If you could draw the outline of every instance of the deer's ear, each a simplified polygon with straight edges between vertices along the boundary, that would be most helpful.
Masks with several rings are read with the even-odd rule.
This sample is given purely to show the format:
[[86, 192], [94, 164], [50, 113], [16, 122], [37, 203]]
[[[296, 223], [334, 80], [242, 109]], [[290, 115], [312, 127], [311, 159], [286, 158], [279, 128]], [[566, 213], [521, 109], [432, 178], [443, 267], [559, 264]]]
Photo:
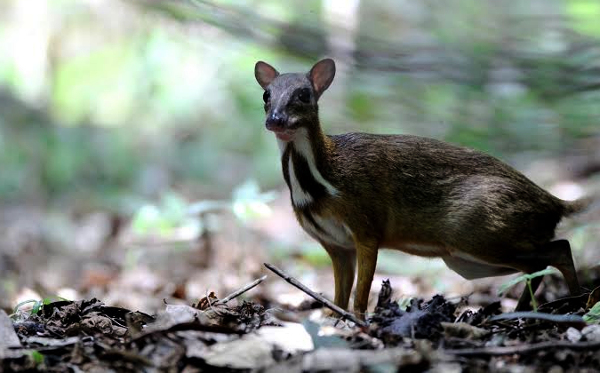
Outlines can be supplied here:
[[256, 79], [260, 86], [264, 89], [279, 75], [278, 71], [270, 65], [262, 61], [258, 61], [255, 65], [255, 69], [254, 71]]
[[315, 64], [309, 72], [308, 77], [312, 84], [315, 92], [315, 95], [318, 99], [321, 95], [330, 85], [335, 75], [335, 62], [331, 59], [327, 58], [320, 61]]

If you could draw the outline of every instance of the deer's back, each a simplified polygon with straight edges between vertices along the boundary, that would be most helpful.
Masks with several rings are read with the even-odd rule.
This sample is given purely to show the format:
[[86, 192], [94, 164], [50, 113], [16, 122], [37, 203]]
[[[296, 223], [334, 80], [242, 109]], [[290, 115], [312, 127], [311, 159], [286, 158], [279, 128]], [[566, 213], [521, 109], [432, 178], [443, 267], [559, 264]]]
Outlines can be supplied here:
[[[378, 233], [383, 241], [412, 240], [424, 240], [451, 246], [464, 246], [466, 241], [474, 247], [489, 245], [491, 240], [518, 240], [525, 246], [546, 242], [553, 238], [556, 225], [563, 215], [564, 207], [562, 201], [542, 189], [519, 172], [497, 159], [481, 152], [422, 137], [402, 135], [380, 135], [352, 133], [330, 137], [336, 145], [332, 155], [331, 165], [336, 184], [357, 203], [357, 211], [368, 220], [378, 222], [372, 227], [384, 227]], [[368, 206], [362, 206], [365, 194], [375, 197], [368, 200]]]

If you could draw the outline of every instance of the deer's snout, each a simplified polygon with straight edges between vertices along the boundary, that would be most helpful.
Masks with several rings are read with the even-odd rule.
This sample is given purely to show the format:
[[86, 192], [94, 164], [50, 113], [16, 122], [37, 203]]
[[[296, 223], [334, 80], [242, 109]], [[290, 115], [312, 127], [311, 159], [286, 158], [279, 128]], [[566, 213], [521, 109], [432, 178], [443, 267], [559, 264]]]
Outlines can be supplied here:
[[267, 116], [266, 123], [266, 127], [268, 130], [275, 131], [280, 131], [284, 129], [287, 121], [287, 115], [284, 114], [280, 112], [274, 111]]

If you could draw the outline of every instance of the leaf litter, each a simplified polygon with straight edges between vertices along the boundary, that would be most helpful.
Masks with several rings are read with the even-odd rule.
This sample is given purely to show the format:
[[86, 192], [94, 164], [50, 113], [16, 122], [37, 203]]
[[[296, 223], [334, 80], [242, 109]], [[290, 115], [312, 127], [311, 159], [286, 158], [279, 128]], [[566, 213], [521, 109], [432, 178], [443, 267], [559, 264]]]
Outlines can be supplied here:
[[[154, 315], [106, 305], [96, 299], [73, 301], [61, 300], [41, 305], [36, 312], [18, 311], [10, 317], [0, 311], [0, 370], [17, 372], [33, 370], [55, 372], [73, 371], [136, 372], [190, 372], [213, 371], [236, 372], [301, 372], [324, 371], [349, 372], [370, 371], [385, 372], [408, 371], [494, 371], [498, 372], [535, 371], [569, 372], [596, 371], [600, 366], [600, 326], [597, 321], [597, 308], [592, 307], [587, 318], [583, 317], [590, 308], [583, 297], [571, 299], [569, 315], [554, 313], [560, 309], [541, 305], [538, 313], [501, 313], [500, 302], [494, 302], [476, 310], [468, 309], [468, 297], [450, 301], [439, 294], [428, 300], [413, 298], [405, 308], [394, 298], [390, 282], [386, 280], [382, 284], [376, 308], [363, 327], [349, 320], [315, 317], [314, 305], [291, 309], [275, 304], [249, 300], [229, 302], [236, 297], [217, 298], [212, 292], [192, 306], [181, 304], [166, 304], [164, 310]], [[598, 298], [597, 290], [591, 296]]]

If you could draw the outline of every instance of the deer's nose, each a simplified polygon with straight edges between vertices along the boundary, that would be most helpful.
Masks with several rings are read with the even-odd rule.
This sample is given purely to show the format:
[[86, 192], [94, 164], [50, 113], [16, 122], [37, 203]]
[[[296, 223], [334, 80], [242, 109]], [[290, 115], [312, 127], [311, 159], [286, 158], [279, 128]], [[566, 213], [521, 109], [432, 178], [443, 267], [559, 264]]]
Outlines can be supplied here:
[[267, 117], [266, 122], [266, 128], [270, 130], [280, 130], [284, 128], [287, 121], [287, 116], [279, 112], [274, 111]]

